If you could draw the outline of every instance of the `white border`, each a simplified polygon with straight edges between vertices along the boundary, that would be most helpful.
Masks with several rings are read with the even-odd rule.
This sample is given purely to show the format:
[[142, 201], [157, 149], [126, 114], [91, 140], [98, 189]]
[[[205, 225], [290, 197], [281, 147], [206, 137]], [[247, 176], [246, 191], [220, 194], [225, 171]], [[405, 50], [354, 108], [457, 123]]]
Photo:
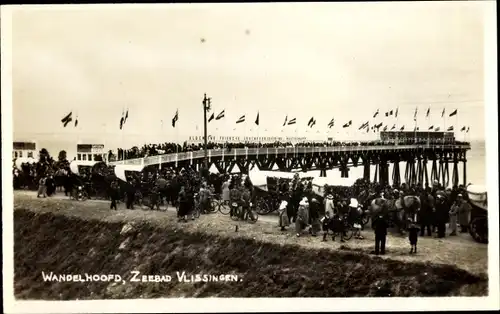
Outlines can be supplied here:
[[[498, 195], [498, 140], [497, 101], [498, 97], [497, 84], [496, 2], [490, 1], [484, 3], [485, 25], [484, 39], [485, 43], [485, 92], [487, 184], [490, 207], [489, 216], [490, 225], [489, 264], [489, 297], [477, 298], [347, 298], [309, 298], [304, 303], [300, 298], [222, 299], [209, 298], [203, 299], [116, 300], [96, 301], [15, 301], [13, 295], [13, 210], [12, 212], [13, 196], [11, 165], [12, 145], [12, 111], [11, 42], [12, 12], [17, 6], [1, 6], [1, 54], [2, 66], [1, 70], [2, 88], [2, 157], [3, 177], [2, 183], [3, 203], [3, 296], [5, 313], [43, 313], [98, 312], [108, 313], [131, 312], [159, 312], [159, 310], [175, 312], [230, 312], [243, 311], [247, 312], [268, 311], [360, 311], [403, 310], [407, 311], [420, 310], [479, 310], [487, 309], [494, 310], [500, 308], [499, 296], [499, 242], [492, 239], [498, 239], [499, 204]], [[103, 9], [111, 9], [137, 7], [138, 5], [117, 5], [98, 5]], [[39, 9], [64, 9], [66, 5], [53, 6], [45, 5]], [[176, 4], [180, 6], [187, 4]]]

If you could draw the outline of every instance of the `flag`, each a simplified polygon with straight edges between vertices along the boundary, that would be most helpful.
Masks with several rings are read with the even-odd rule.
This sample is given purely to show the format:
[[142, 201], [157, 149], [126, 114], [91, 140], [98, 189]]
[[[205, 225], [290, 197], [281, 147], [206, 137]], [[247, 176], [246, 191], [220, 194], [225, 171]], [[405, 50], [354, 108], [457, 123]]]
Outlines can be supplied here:
[[122, 116], [120, 120], [120, 130], [122, 130], [124, 123], [124, 117]]
[[383, 127], [385, 128], [383, 130], [384, 132], [387, 131], [387, 125]]
[[283, 124], [284, 127], [287, 123], [287, 116], [286, 114], [285, 120]]
[[430, 107], [429, 107], [426, 114], [426, 117], [429, 117], [430, 111]]
[[311, 125], [310, 127], [312, 128], [316, 123], [316, 120], [314, 120]]
[[386, 112], [385, 115], [387, 118], [389, 116], [389, 112]]
[[429, 130], [433, 130], [434, 126], [430, 126], [429, 129]]
[[443, 108], [442, 115], [442, 119], [444, 117], [445, 113], [445, 108]]
[[75, 127], [79, 126], [78, 125], [78, 117], [76, 117], [75, 122]]
[[382, 122], [380, 123], [374, 127], [378, 128], [377, 129], [379, 128], [384, 124]]
[[334, 126], [334, 118], [332, 118], [328, 125], [329, 129], [330, 128]]
[[400, 130], [401, 131], [405, 130], [404, 129], [404, 126], [402, 126]]
[[288, 123], [288, 125], [291, 125], [296, 123], [296, 118], [291, 119]]
[[373, 116], [374, 119], [379, 113], [379, 110], [378, 108], [376, 112]]
[[391, 129], [391, 131], [395, 129], [396, 127], [395, 123]]
[[467, 127], [466, 133], [468, 133], [470, 129], [470, 127]]
[[398, 109], [400, 108], [397, 108], [395, 114], [396, 119], [398, 115]]
[[236, 122], [237, 124], [241, 123], [245, 121], [245, 115], [241, 116]]
[[127, 120], [128, 118], [128, 109], [127, 109], [124, 120], [124, 124]]
[[455, 129], [453, 128], [455, 127], [451, 126], [446, 130], [448, 131], [452, 131]]
[[70, 117], [65, 121], [63, 126], [66, 127], [72, 120], [72, 118]]
[[367, 128], [369, 123], [367, 122], [363, 123], [358, 129], [359, 130], [363, 130], [361, 129]]
[[393, 110], [390, 110], [389, 115], [393, 115]]
[[343, 125], [343, 128], [345, 128], [349, 127], [349, 123], [347, 123]]
[[257, 125], [259, 125], [259, 114], [261, 113], [258, 113], [256, 118], [255, 123]]
[[209, 123], [215, 118], [214, 113], [212, 113], [212, 114], [208, 120]]
[[416, 108], [414, 114], [414, 121], [418, 120], [417, 119], [418, 108]]
[[225, 114], [225, 109], [223, 110], [217, 115], [216, 120], [218, 120], [224, 118]]
[[307, 125], [310, 126], [311, 126], [312, 122], [313, 124], [314, 118], [315, 117], [311, 117]]
[[457, 113], [457, 109], [456, 109], [448, 116], [450, 117], [455, 116]]
[[172, 120], [172, 125], [175, 129], [175, 125], [179, 118], [178, 114], [178, 110], [177, 110], [175, 115], [173, 119]]
[[61, 123], [65, 124], [69, 119], [71, 119], [72, 114], [72, 110], [69, 114], [64, 117], [63, 118], [61, 121]]
[[465, 131], [466, 129], [466, 127], [464, 125], [461, 129], [461, 131]]
[[437, 132], [440, 130], [440, 127], [437, 127], [433, 130]]

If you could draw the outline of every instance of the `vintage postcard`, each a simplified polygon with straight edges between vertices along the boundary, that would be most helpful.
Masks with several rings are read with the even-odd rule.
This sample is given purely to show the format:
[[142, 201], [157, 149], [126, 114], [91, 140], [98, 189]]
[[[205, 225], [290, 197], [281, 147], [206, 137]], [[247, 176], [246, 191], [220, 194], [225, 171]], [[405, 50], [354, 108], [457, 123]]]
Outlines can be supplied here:
[[496, 10], [494, 1], [295, 3], [52, 5], [1, 6], [3, 223], [3, 294], [6, 313], [135, 312], [245, 312], [391, 310], [475, 310], [499, 308], [497, 76]]

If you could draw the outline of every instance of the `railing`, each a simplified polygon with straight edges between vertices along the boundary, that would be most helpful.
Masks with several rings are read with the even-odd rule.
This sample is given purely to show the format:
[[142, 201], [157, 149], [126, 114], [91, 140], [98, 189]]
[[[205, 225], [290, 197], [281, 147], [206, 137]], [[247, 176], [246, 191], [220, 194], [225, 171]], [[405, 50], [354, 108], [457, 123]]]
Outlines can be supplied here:
[[[470, 149], [470, 144], [463, 144], [459, 145], [453, 144], [425, 144], [421, 145], [387, 145], [359, 146], [341, 146], [319, 147], [298, 147], [276, 148], [240, 148], [228, 150], [226, 149], [216, 149], [208, 150], [208, 158], [215, 157], [236, 156], [269, 155], [291, 155], [312, 153], [347, 152], [389, 151], [397, 151], [426, 150], [435, 149], [433, 150], [454, 149], [459, 150]], [[146, 166], [188, 160], [204, 158], [204, 150], [198, 151], [167, 154], [110, 162], [110, 164], [117, 165], [139, 165]]]

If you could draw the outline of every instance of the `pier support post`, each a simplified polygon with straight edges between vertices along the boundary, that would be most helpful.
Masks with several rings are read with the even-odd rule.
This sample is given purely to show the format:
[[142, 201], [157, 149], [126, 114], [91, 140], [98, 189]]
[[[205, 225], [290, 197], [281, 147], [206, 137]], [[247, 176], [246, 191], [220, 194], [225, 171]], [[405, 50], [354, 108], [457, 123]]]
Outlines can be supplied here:
[[467, 161], [464, 155], [463, 166], [463, 185], [466, 186], [467, 184], [467, 177], [466, 173], [467, 175], [466, 169]]
[[375, 171], [374, 178], [373, 182], [376, 183], [378, 182], [378, 176], [379, 164], [377, 164], [379, 163], [375, 164]]
[[363, 179], [367, 181], [370, 181], [370, 161], [369, 159], [365, 159], [363, 162], [364, 166]]
[[430, 186], [429, 185], [429, 179], [427, 165], [427, 160], [425, 157], [423, 161], [424, 174], [425, 178], [423, 179], [425, 180], [424, 187]]
[[393, 185], [399, 186], [401, 183], [400, 173], [399, 166], [399, 160], [395, 160], [393, 164], [393, 173], [392, 177]]
[[431, 175], [431, 179], [432, 181], [437, 180], [439, 181], [439, 177], [437, 169], [437, 163], [436, 159], [433, 159], [432, 162]]

